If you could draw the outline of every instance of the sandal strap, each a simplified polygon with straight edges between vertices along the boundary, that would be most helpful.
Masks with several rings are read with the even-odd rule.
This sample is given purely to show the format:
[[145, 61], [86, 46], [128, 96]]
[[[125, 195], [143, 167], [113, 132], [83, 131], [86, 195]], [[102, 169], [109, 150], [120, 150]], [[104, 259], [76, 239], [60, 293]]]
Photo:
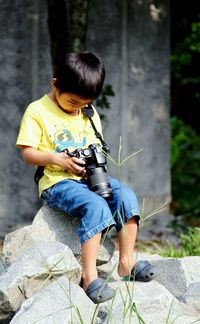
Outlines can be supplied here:
[[135, 277], [138, 273], [143, 272], [141, 273], [146, 273], [150, 270], [154, 268], [154, 266], [147, 261], [141, 261], [137, 263], [136, 262], [135, 273]]
[[101, 278], [96, 278], [98, 279], [93, 280], [88, 287], [85, 292], [87, 293], [85, 294], [89, 294], [94, 291], [100, 288], [104, 285], [105, 288], [108, 285], [105, 282], [105, 280]]

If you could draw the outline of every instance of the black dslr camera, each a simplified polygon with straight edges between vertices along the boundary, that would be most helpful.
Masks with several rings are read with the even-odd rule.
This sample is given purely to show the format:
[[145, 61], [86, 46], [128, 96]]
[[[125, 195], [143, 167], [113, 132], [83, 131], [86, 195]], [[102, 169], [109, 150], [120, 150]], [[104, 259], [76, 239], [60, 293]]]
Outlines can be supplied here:
[[106, 199], [110, 198], [112, 194], [112, 190], [108, 181], [107, 169], [106, 164], [107, 166], [107, 160], [105, 155], [102, 151], [103, 147], [102, 150], [99, 144], [92, 144], [87, 148], [85, 149], [79, 148], [72, 152], [67, 151], [66, 153], [71, 157], [76, 157], [76, 158], [84, 160], [86, 164], [85, 164], [87, 179], [90, 190], [94, 191], [96, 193]]

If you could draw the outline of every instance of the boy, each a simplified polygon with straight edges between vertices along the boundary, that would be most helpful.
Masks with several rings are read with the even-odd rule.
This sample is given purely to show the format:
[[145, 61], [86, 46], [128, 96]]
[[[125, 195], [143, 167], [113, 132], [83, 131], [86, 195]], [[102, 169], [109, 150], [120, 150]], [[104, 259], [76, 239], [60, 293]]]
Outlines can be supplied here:
[[[57, 70], [51, 82], [51, 91], [40, 99], [30, 104], [23, 117], [17, 141], [16, 146], [22, 150], [22, 156], [25, 162], [37, 166], [44, 166], [44, 170], [39, 181], [39, 195], [45, 200], [47, 204], [57, 209], [68, 213], [73, 217], [80, 217], [80, 225], [77, 231], [80, 239], [82, 254], [82, 286], [89, 298], [95, 303], [100, 303], [111, 298], [114, 294], [114, 290], [106, 284], [104, 280], [98, 278], [96, 266], [96, 259], [101, 237], [101, 231], [114, 224], [119, 235], [119, 259], [118, 272], [121, 277], [135, 274], [135, 280], [147, 281], [151, 280], [155, 274], [151, 265], [147, 261], [135, 263], [133, 256], [134, 245], [136, 237], [139, 215], [139, 208], [136, 196], [133, 191], [115, 179], [109, 177], [109, 181], [112, 191], [112, 196], [106, 200], [88, 188], [85, 161], [68, 155], [63, 151], [67, 149], [71, 152], [78, 148], [86, 148], [91, 144], [100, 142], [95, 135], [88, 118], [81, 113], [85, 106], [92, 103], [98, 96], [102, 88], [105, 75], [105, 70], [101, 59], [92, 53], [68, 53], [61, 66]], [[99, 117], [94, 107], [93, 121], [97, 129], [101, 134], [101, 125]], [[122, 230], [122, 217], [124, 225]]]

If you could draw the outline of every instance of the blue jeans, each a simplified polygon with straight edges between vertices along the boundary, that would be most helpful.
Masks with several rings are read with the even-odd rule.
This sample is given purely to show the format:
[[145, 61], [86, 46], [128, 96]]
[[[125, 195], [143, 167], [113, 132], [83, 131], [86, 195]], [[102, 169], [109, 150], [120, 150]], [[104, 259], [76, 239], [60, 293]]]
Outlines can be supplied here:
[[101, 232], [110, 226], [115, 225], [117, 233], [121, 230], [122, 224], [127, 222], [130, 217], [137, 216], [138, 221], [140, 212], [138, 202], [134, 192], [128, 187], [117, 180], [109, 177], [109, 182], [112, 189], [112, 197], [106, 200], [89, 189], [85, 180], [79, 181], [68, 179], [62, 181], [43, 191], [42, 198], [46, 201], [47, 205], [51, 206], [59, 210], [67, 213], [74, 217], [80, 217], [80, 225], [77, 230], [81, 245], [82, 244], [89, 239], [98, 233]]

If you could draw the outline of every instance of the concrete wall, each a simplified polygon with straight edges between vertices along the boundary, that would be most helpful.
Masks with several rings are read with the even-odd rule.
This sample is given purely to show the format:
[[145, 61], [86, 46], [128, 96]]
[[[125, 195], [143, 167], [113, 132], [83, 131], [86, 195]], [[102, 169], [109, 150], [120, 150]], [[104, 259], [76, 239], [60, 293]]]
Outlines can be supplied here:
[[1, 36], [0, 49], [0, 135], [0, 146], [1, 150], [0, 161], [0, 236], [11, 230], [13, 226], [18, 226], [25, 221], [30, 221], [34, 214], [40, 203], [37, 197], [36, 186], [32, 181], [34, 172], [33, 168], [24, 164], [21, 159], [19, 152], [15, 147], [15, 143], [20, 121], [27, 104], [48, 90], [49, 86], [48, 81], [51, 75], [51, 62], [49, 44], [49, 38], [47, 30], [45, 1], [33, 0], [22, 0], [4, 1], [0, 0], [0, 32]]
[[[157, 7], [149, 0], [114, 0], [110, 1], [100, 0], [91, 0], [89, 8], [87, 40], [87, 50], [96, 51], [104, 60], [107, 72], [106, 83], [111, 84], [115, 92], [115, 97], [111, 98], [111, 109], [107, 111], [108, 122], [104, 123], [105, 136], [111, 147], [113, 156], [117, 157], [119, 139], [121, 135], [123, 147], [122, 155], [144, 148], [142, 152], [133, 158], [122, 168], [121, 175], [122, 180], [132, 186], [140, 198], [148, 198], [149, 209], [159, 205], [163, 201], [170, 199], [169, 146], [170, 135], [169, 124], [169, 7], [168, 0], [156, 1]], [[0, 31], [1, 35], [0, 52], [0, 89], [1, 93], [0, 100], [1, 109], [0, 127], [1, 131], [0, 142], [1, 151], [0, 166], [0, 236], [9, 231], [15, 226], [20, 226], [23, 222], [31, 220], [41, 203], [37, 197], [37, 190], [33, 180], [34, 169], [22, 162], [18, 150], [14, 147], [21, 117], [28, 103], [49, 90], [49, 83], [51, 76], [51, 63], [49, 39], [47, 23], [46, 1], [15, 0], [11, 3], [0, 0]], [[112, 165], [109, 169], [110, 175], [116, 175], [116, 170]]]
[[[133, 0], [129, 1], [119, 0], [108, 1], [104, 0], [92, 0], [90, 7], [87, 46], [89, 50], [95, 51], [103, 57], [107, 68], [106, 83], [112, 84], [115, 95], [111, 100], [111, 108], [108, 112], [108, 123], [104, 124], [105, 132], [105, 137], [110, 143], [113, 156], [117, 157], [119, 137], [122, 136], [122, 157], [130, 152], [139, 150], [143, 148], [142, 152], [132, 158], [122, 167], [121, 174], [122, 180], [134, 188], [140, 199], [146, 198], [146, 208], [150, 210], [158, 206], [163, 202], [170, 200], [170, 166], [169, 162], [170, 154], [169, 101], [169, 88], [170, 70], [169, 61], [170, 55], [169, 34], [169, 1], [156, 1], [156, 7], [153, 1], [145, 1]], [[113, 165], [109, 173], [113, 173]], [[100, 15], [95, 15], [96, 11]]]

